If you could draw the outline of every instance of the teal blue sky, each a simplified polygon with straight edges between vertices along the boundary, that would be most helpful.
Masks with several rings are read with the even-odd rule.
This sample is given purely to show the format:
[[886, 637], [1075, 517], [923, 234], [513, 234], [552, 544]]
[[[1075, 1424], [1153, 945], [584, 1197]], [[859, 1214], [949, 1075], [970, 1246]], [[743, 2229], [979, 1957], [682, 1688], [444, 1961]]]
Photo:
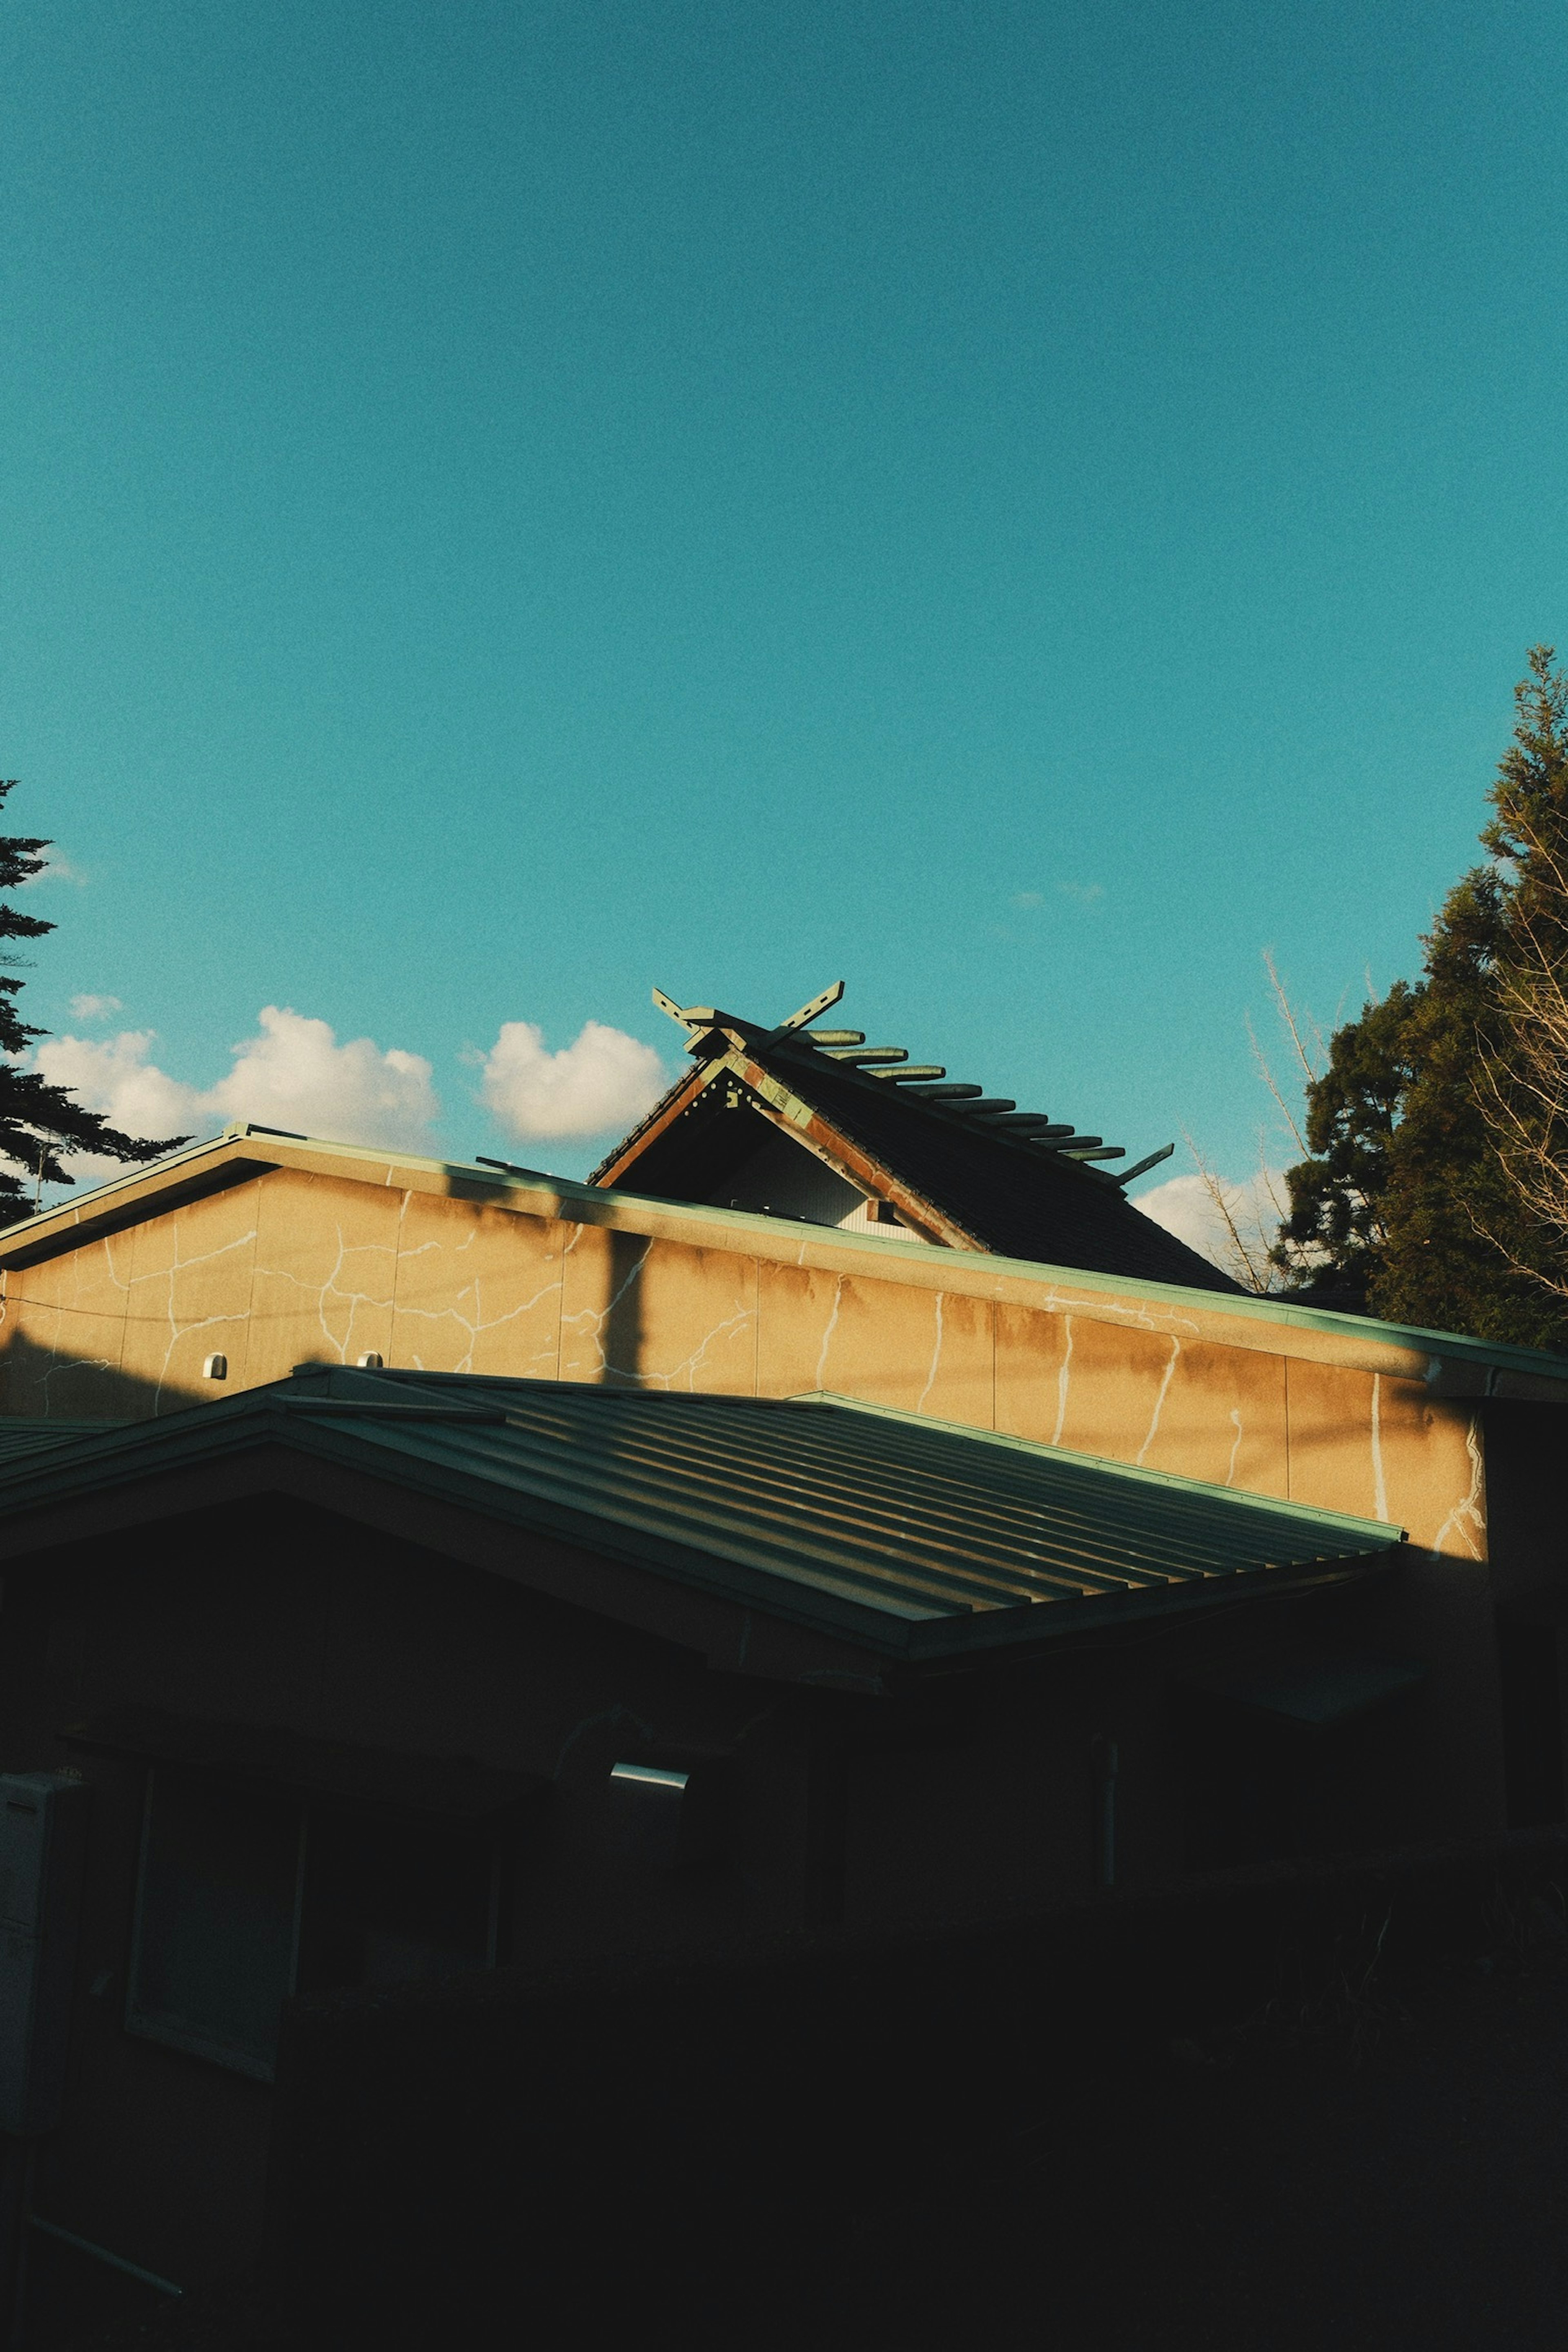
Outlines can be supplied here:
[[[22, 778], [8, 821], [57, 837], [74, 871], [32, 902], [61, 923], [28, 982], [33, 1017], [81, 1036], [155, 1031], [142, 1053], [187, 1087], [211, 1088], [269, 1003], [431, 1063], [442, 1145], [581, 1170], [595, 1154], [578, 1138], [521, 1147], [475, 1100], [500, 1024], [535, 1022], [556, 1050], [594, 1019], [679, 1057], [647, 989], [776, 1017], [839, 975], [858, 1026], [1142, 1151], [1186, 1128], [1233, 1174], [1251, 1167], [1262, 1115], [1245, 1023], [1268, 1013], [1261, 950], [1324, 1021], [1415, 962], [1418, 933], [1473, 845], [1528, 643], [1568, 639], [1567, 22], [1537, 5], [410, 5], [10, 0], [1, 18], [0, 767]], [[89, 1027], [69, 1004], [82, 992], [120, 1000]]]

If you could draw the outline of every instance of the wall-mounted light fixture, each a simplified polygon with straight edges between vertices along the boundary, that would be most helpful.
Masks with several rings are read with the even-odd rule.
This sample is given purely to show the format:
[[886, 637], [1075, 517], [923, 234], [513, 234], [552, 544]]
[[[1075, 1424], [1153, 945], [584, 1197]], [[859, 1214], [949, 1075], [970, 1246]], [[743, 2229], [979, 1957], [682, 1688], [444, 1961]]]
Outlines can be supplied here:
[[221, 1381], [226, 1380], [228, 1373], [228, 1361], [226, 1354], [216, 1352], [208, 1355], [204, 1360], [202, 1370], [204, 1379]]
[[695, 1756], [686, 1762], [666, 1753], [668, 1759], [656, 1763], [626, 1759], [613, 1765], [609, 1774], [613, 1820], [612, 1843], [633, 1868], [640, 1872], [706, 1873], [725, 1864], [731, 1845], [734, 1759], [724, 1754]]
[[611, 1780], [634, 1782], [648, 1787], [665, 1790], [675, 1795], [682, 1794], [688, 1784], [690, 1774], [636, 1763], [619, 1762], [612, 1767]]
[[668, 1873], [684, 1860], [686, 1793], [689, 1776], [687, 1771], [633, 1761], [619, 1761], [612, 1766], [610, 1775], [614, 1805], [613, 1840], [626, 1864], [637, 1872]]

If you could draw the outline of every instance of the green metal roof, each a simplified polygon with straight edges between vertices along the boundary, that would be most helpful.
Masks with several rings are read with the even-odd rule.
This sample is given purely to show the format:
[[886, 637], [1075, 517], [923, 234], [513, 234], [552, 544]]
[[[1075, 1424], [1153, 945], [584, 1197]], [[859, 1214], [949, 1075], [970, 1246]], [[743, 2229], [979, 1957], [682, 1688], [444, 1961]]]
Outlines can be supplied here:
[[1270, 1500], [827, 1396], [774, 1402], [452, 1375], [301, 1367], [292, 1379], [162, 1419], [85, 1438], [0, 1465], [0, 1520], [73, 1494], [107, 1488], [221, 1453], [279, 1440], [444, 1499], [893, 1655], [946, 1654], [1345, 1576], [1383, 1563], [1403, 1538], [1399, 1528]]
[[43, 1447], [51, 1447], [80, 1435], [95, 1433], [117, 1425], [98, 1421], [68, 1421], [0, 1415], [0, 1464]]

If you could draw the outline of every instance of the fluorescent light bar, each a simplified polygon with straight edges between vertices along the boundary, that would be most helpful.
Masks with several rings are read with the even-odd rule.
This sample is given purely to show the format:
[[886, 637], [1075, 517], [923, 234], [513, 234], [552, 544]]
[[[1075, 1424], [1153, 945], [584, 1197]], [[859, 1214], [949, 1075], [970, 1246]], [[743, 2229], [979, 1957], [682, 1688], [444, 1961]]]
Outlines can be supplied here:
[[668, 1789], [678, 1793], [685, 1790], [689, 1776], [685, 1772], [667, 1770], [636, 1763], [619, 1762], [612, 1767], [610, 1777], [614, 1780], [630, 1781]]

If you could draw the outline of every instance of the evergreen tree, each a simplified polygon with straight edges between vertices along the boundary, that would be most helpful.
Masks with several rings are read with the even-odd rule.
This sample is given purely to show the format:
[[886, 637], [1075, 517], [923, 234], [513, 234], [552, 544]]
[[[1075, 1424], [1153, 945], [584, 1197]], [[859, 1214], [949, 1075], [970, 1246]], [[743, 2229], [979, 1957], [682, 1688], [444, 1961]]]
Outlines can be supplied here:
[[1421, 980], [1398, 982], [1332, 1037], [1328, 1066], [1308, 1089], [1306, 1135], [1310, 1158], [1288, 1172], [1289, 1202], [1274, 1260], [1299, 1281], [1394, 1320], [1534, 1345], [1568, 1342], [1568, 1148], [1563, 1152], [1565, 1219], [1556, 1231], [1527, 1179], [1557, 1148], [1552, 1118], [1568, 1109], [1568, 1057], [1563, 1061], [1563, 1101], [1554, 1115], [1539, 1070], [1542, 990], [1561, 985], [1568, 948], [1568, 678], [1552, 669], [1552, 648], [1535, 646], [1516, 695], [1516, 730], [1489, 795], [1496, 812], [1480, 837], [1493, 862], [1471, 869], [1451, 889], [1424, 945]]
[[1304, 1138], [1310, 1158], [1287, 1171], [1289, 1208], [1270, 1258], [1300, 1286], [1324, 1289], [1364, 1310], [1370, 1276], [1381, 1265], [1385, 1242], [1384, 1213], [1394, 1127], [1412, 1081], [1411, 1034], [1418, 991], [1399, 981], [1383, 1002], [1366, 1005], [1358, 1020], [1333, 1034], [1326, 1068], [1308, 1085]]
[[[0, 1226], [29, 1215], [41, 1181], [68, 1184], [74, 1181], [60, 1155], [66, 1152], [85, 1152], [130, 1163], [150, 1161], [188, 1139], [184, 1137], [151, 1140], [126, 1136], [76, 1102], [68, 1090], [16, 1066], [31, 1041], [47, 1033], [22, 1022], [16, 1001], [24, 982], [14, 974], [17, 958], [0, 948], [0, 962], [12, 970], [0, 971]], [[7, 892], [42, 873], [47, 840], [0, 835], [0, 892]], [[56, 926], [0, 901], [0, 941], [32, 940], [47, 934]], [[0, 780], [0, 803], [13, 791], [16, 780]]]
[[1532, 674], [1521, 691], [1519, 724], [1492, 795], [1497, 813], [1482, 835], [1483, 843], [1511, 877], [1507, 933], [1495, 967], [1496, 1035], [1483, 1045], [1478, 1090], [1487, 1129], [1514, 1210], [1513, 1224], [1494, 1229], [1510, 1264], [1526, 1273], [1560, 1323], [1568, 1323], [1568, 673], [1552, 671], [1549, 648], [1531, 656]]

